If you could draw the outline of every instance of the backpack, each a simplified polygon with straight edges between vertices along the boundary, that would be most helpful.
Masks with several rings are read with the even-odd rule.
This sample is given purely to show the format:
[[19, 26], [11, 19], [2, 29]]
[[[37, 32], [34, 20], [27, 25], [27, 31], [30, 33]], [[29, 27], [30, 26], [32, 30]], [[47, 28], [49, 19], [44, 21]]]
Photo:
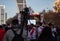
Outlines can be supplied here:
[[22, 31], [21, 29], [20, 34], [17, 34], [16, 31], [12, 30], [15, 35], [12, 40], [13, 41], [24, 41], [24, 38], [22, 36]]

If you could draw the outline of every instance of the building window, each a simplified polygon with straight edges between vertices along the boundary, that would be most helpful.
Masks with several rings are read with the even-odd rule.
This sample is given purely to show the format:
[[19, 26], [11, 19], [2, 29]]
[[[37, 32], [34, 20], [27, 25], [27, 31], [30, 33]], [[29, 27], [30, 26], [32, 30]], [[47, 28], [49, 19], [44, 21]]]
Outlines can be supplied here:
[[1, 9], [1, 14], [4, 14], [4, 9]]
[[1, 19], [1, 21], [5, 21], [3, 20]]
[[1, 22], [1, 24], [4, 24], [4, 22]]
[[1, 15], [1, 20], [4, 20], [4, 15]]

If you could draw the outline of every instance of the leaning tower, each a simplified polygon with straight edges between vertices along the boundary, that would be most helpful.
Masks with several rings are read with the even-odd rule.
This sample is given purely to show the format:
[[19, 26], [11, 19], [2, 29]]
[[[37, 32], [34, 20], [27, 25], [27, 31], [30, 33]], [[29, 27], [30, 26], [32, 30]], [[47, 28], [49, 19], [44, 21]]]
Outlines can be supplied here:
[[60, 12], [60, 0], [56, 0], [54, 4], [54, 11], [56, 12]]
[[21, 11], [22, 11], [24, 7], [25, 9], [26, 5], [26, 0], [16, 0], [17, 6], [20, 12]]

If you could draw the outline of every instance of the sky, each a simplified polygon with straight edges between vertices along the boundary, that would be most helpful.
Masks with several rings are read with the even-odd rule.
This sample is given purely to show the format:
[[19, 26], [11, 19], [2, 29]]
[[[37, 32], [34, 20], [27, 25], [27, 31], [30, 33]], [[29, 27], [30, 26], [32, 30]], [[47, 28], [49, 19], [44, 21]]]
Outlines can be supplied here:
[[[29, 8], [29, 6], [36, 12], [40, 12], [44, 10], [45, 9], [46, 10], [53, 10], [53, 5], [55, 0], [26, 0], [26, 3]], [[5, 5], [6, 6], [5, 11], [6, 13], [7, 11], [7, 18], [10, 18], [16, 15], [17, 12], [18, 14], [18, 10], [16, 4], [16, 0], [0, 0], [0, 5]], [[47, 9], [47, 8], [48, 8], [49, 9]]]

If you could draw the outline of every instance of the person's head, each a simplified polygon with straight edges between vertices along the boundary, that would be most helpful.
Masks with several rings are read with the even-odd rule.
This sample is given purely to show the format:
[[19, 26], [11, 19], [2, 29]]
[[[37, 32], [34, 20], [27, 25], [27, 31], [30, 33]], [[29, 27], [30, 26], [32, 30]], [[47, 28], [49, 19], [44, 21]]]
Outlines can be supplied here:
[[42, 24], [40, 21], [39, 21], [36, 23], [38, 27], [43, 25]]
[[7, 24], [8, 27], [10, 24]]
[[34, 24], [31, 24], [31, 27], [34, 27]]
[[32, 29], [34, 26], [32, 23], [29, 28]]
[[2, 27], [2, 25], [0, 25], [0, 30]]
[[39, 22], [39, 25], [42, 26], [42, 24], [43, 23]]
[[47, 24], [50, 26], [48, 27], [53, 27], [53, 24], [51, 23]]
[[12, 25], [13, 27], [17, 27], [18, 25], [19, 24], [17, 19], [13, 19], [15, 20], [12, 20]]
[[4, 27], [6, 27], [6, 24], [1, 25]]
[[12, 24], [15, 25], [19, 24], [18, 23], [18, 21], [19, 20], [16, 19], [12, 20]]

